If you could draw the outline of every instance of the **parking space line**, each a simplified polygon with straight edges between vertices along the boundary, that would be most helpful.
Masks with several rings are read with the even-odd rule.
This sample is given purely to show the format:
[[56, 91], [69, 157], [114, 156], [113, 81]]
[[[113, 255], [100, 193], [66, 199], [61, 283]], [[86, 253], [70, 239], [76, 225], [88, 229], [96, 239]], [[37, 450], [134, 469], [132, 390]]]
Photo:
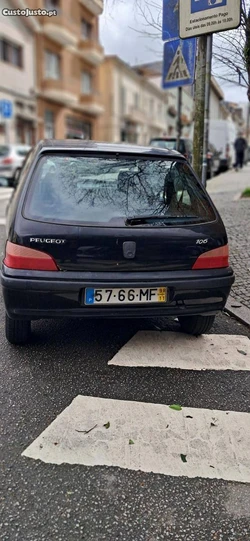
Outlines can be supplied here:
[[189, 408], [184, 408], [179, 412], [165, 405], [105, 399], [78, 395], [73, 401], [37, 439], [23, 452], [22, 456], [53, 464], [76, 464], [88, 466], [104, 465], [173, 476], [183, 476], [191, 478], [214, 478], [245, 483], [250, 483], [250, 414]]
[[188, 370], [239, 370], [250, 371], [250, 341], [247, 336], [229, 335], [203, 335], [197, 338], [193, 336], [180, 333], [151, 331], [140, 331], [129, 341], [120, 350], [107, 364], [111, 365], [137, 367], [155, 367], [176, 368]]

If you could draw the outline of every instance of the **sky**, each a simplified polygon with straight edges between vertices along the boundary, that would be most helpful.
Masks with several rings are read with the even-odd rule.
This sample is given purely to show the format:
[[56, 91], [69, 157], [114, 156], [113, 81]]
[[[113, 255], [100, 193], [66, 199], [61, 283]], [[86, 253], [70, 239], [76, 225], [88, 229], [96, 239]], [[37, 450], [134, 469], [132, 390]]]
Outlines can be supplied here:
[[[131, 65], [162, 60], [162, 55], [163, 45], [159, 31], [155, 30], [156, 38], [142, 35], [150, 29], [146, 23], [138, 8], [135, 7], [135, 0], [104, 0], [105, 5], [103, 14], [100, 18], [100, 38], [106, 54], [114, 54], [120, 57], [126, 62]], [[222, 87], [226, 101], [233, 101], [237, 103], [243, 102], [247, 102], [246, 89], [221, 80], [217, 78], [218, 83]], [[157, 20], [157, 11], [153, 7], [154, 17]], [[161, 3], [161, 0], [152, 0], [152, 4], [157, 3]], [[149, 11], [146, 15], [150, 18]]]

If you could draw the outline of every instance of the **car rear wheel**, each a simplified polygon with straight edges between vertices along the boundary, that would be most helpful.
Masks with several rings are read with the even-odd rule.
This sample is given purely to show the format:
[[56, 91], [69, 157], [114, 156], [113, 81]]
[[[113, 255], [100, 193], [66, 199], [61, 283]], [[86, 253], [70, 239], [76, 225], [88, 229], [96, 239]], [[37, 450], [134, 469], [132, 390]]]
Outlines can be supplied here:
[[203, 334], [209, 332], [213, 325], [215, 318], [215, 316], [202, 316], [198, 315], [196, 316], [184, 317], [180, 317], [178, 318], [181, 328], [182, 332], [193, 335], [198, 336]]
[[31, 322], [26, 320], [21, 320], [11, 319], [6, 313], [5, 320], [5, 334], [7, 339], [11, 344], [18, 345], [24, 344], [28, 342], [31, 334]]

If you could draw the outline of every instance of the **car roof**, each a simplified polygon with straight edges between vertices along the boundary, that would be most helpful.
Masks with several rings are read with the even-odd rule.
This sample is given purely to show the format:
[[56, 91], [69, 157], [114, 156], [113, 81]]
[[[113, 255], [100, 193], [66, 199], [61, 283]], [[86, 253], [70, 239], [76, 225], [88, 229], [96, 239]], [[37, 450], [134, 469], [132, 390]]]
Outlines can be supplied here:
[[[177, 137], [166, 136], [164, 137], [155, 137], [150, 140], [152, 141], [176, 141], [177, 139]], [[187, 140], [191, 141], [192, 140], [184, 137], [181, 137], [180, 140]]]
[[116, 144], [104, 142], [100, 142], [85, 140], [60, 140], [50, 139], [40, 141], [36, 146], [37, 153], [56, 151], [78, 151], [95, 152], [127, 154], [142, 154], [156, 156], [169, 157], [185, 159], [180, 153], [176, 151], [147, 146], [143, 146], [128, 144]]

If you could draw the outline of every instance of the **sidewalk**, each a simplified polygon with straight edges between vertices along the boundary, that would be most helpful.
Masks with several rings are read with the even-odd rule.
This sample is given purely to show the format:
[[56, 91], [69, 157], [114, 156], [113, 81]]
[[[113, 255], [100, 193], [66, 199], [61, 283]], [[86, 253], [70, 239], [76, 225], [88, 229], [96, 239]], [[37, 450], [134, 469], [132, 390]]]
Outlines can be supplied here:
[[242, 192], [246, 187], [250, 187], [250, 165], [248, 164], [244, 169], [238, 172], [230, 171], [213, 178], [207, 182], [207, 190], [220, 213], [226, 227], [229, 241], [230, 253], [230, 262], [234, 269], [236, 277], [235, 283], [231, 291], [231, 298], [228, 304], [237, 312], [237, 305], [239, 310], [240, 304], [245, 308], [249, 309], [249, 313], [245, 310], [246, 315], [249, 319], [248, 323], [250, 324], [250, 199], [239, 199]]

